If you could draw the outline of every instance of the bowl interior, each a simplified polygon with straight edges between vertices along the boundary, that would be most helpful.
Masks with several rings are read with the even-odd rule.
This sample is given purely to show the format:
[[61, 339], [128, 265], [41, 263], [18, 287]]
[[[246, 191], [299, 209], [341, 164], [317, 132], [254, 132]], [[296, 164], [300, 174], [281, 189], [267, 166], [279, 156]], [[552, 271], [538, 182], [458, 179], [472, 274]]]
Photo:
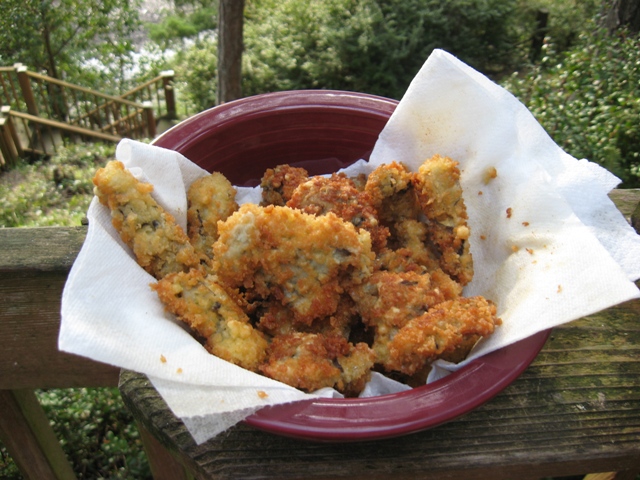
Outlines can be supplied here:
[[250, 97], [218, 106], [187, 119], [166, 132], [154, 141], [155, 145], [177, 151], [206, 170], [222, 172], [236, 186], [257, 186], [266, 169], [283, 163], [304, 167], [313, 175], [333, 172], [362, 158], [367, 159], [380, 133], [397, 104], [397, 101], [365, 94], [322, 90], [281, 92]]

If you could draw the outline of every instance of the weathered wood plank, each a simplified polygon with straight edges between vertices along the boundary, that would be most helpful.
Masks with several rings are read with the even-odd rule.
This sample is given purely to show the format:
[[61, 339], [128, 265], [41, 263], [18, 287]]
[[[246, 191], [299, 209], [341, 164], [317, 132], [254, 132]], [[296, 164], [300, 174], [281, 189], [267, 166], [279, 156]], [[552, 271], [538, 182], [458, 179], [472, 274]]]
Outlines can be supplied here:
[[636, 208], [639, 204], [640, 196], [640, 189], [615, 189], [610, 192], [609, 196], [626, 218], [629, 219]]
[[86, 227], [72, 228], [30, 228], [0, 229], [0, 299], [0, 336], [3, 340], [3, 347], [0, 351], [0, 389], [116, 386], [118, 379], [118, 369], [80, 357], [59, 352], [57, 345], [60, 320], [60, 306], [62, 291], [69, 271], [78, 253], [86, 235]]
[[29, 390], [0, 390], [0, 438], [23, 474], [29, 479], [46, 479], [53, 478], [63, 480], [72, 480], [76, 477], [58, 441], [50, 427], [48, 420], [33, 391]]

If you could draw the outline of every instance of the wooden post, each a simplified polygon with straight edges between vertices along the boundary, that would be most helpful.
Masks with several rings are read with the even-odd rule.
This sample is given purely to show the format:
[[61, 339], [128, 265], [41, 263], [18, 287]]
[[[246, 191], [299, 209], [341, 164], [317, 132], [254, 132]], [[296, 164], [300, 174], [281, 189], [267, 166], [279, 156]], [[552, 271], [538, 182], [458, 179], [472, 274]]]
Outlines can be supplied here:
[[218, 17], [218, 74], [217, 103], [221, 104], [241, 97], [241, 71], [243, 40], [243, 13], [245, 0], [219, 0]]
[[5, 119], [0, 117], [0, 167], [5, 167], [11, 162], [10, 157], [9, 149], [6, 143], [5, 138], [6, 134]]
[[167, 119], [176, 119], [177, 117], [174, 87], [173, 89], [174, 71], [170, 70], [159, 73], [162, 78], [167, 114]]
[[23, 65], [17, 65], [16, 71], [18, 78], [19, 84], [23, 94], [23, 98], [26, 104], [28, 113], [35, 116], [39, 116], [37, 105], [35, 99], [31, 85], [27, 67]]
[[0, 416], [0, 434], [3, 443], [26, 478], [74, 479], [76, 477], [52, 429], [46, 416], [33, 391], [26, 390], [0, 390], [0, 404], [2, 408]]
[[147, 130], [150, 138], [154, 138], [156, 135], [156, 124], [154, 116], [153, 105], [151, 101], [145, 101], [143, 104], [144, 108], [145, 118], [147, 126]]
[[2, 106], [0, 109], [0, 113], [1, 117], [6, 119], [5, 122], [5, 126], [7, 130], [9, 135], [11, 136], [12, 142], [15, 148], [18, 159], [24, 155], [24, 150], [22, 147], [21, 141], [11, 117], [11, 106]]
[[19, 146], [19, 139], [16, 132], [10, 117], [10, 106], [2, 106], [0, 110], [0, 152], [1, 156], [0, 161], [0, 166], [9, 166], [14, 165], [21, 154], [21, 149]]
[[10, 118], [2, 117], [0, 120], [0, 151], [4, 161], [2, 162], [3, 166], [9, 166], [14, 164], [17, 160], [18, 156], [18, 152], [13, 140], [10, 127]]

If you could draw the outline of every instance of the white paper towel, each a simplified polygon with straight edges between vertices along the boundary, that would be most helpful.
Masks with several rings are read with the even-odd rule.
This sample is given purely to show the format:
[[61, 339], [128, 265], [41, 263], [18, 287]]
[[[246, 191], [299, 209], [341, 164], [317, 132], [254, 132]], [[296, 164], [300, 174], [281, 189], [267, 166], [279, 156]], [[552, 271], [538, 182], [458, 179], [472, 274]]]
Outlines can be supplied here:
[[[465, 295], [483, 295], [496, 302], [503, 323], [490, 338], [480, 343], [467, 360], [458, 366], [439, 361], [430, 378], [436, 379], [482, 355], [549, 328], [639, 296], [634, 280], [640, 277], [640, 239], [606, 195], [619, 181], [604, 169], [585, 160], [578, 161], [561, 150], [542, 129], [526, 108], [506, 91], [444, 51], [435, 50], [418, 73], [377, 141], [369, 162], [358, 166], [368, 171], [378, 164], [400, 161], [415, 169], [435, 152], [458, 160], [470, 224], [475, 277], [465, 290]], [[113, 229], [108, 209], [94, 199], [88, 211], [89, 229], [85, 243], [71, 271], [63, 295], [59, 349], [146, 374], [175, 414], [182, 418], [198, 444], [209, 439], [264, 406], [335, 394], [329, 389], [309, 395], [278, 382], [244, 370], [211, 355], [168, 313], [148, 285], [155, 280], [137, 265], [130, 252]], [[184, 226], [186, 222], [186, 190], [192, 181], [207, 173], [178, 153], [125, 139], [119, 144], [115, 155], [138, 177], [154, 184], [154, 198]], [[256, 201], [255, 191], [241, 188], [238, 197], [242, 201]], [[498, 175], [487, 183], [487, 172], [494, 167]]]

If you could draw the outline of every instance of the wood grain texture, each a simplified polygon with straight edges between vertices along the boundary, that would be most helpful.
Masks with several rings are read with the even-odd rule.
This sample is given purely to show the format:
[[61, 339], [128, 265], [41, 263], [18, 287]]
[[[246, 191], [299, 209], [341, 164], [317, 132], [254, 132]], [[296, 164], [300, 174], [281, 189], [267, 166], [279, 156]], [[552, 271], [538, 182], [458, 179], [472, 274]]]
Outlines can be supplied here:
[[55, 478], [61, 480], [70, 480], [76, 478], [57, 439], [49, 425], [49, 421], [32, 390], [0, 390], [0, 439], [9, 452], [25, 477], [31, 479], [44, 479]]
[[86, 235], [86, 228], [16, 228], [0, 229], [0, 322], [0, 337], [4, 343], [0, 353], [0, 389], [117, 386], [119, 369], [58, 351], [57, 344], [60, 321], [60, 305], [63, 288], [69, 271], [80, 249]]

